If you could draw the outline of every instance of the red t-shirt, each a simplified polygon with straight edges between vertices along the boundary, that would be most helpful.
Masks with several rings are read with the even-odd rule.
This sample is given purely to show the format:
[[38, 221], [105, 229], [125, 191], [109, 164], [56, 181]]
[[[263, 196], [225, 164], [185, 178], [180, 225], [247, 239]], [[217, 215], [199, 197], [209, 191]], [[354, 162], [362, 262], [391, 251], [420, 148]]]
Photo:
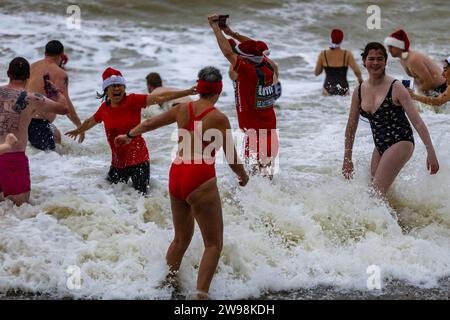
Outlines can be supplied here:
[[146, 108], [147, 95], [135, 94], [131, 94], [124, 97], [119, 106], [115, 107], [108, 106], [105, 101], [93, 116], [97, 123], [103, 122], [107, 139], [112, 151], [112, 166], [118, 168], [123, 168], [139, 164], [149, 160], [149, 155], [145, 141], [141, 135], [134, 137], [129, 144], [118, 147], [114, 146], [114, 139], [121, 134], [125, 134], [130, 130], [137, 126], [141, 121], [141, 109]]
[[275, 101], [275, 93], [273, 85], [273, 79], [274, 71], [266, 59], [260, 65], [256, 66], [246, 61], [242, 58], [238, 56], [233, 69], [238, 75], [236, 83], [236, 104], [239, 126], [242, 130], [251, 129], [276, 129], [276, 117], [273, 106]]

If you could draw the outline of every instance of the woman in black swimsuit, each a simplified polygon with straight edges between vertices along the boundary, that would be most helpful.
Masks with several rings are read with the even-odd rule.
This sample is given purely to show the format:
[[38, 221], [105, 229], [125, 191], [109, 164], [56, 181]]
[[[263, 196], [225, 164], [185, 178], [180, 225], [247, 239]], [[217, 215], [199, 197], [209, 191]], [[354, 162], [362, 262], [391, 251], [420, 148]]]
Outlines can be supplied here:
[[330, 49], [321, 52], [318, 58], [315, 70], [315, 75], [317, 76], [321, 74], [324, 69], [326, 76], [323, 87], [323, 95], [327, 96], [330, 95], [348, 95], [349, 91], [349, 85], [347, 79], [347, 75], [348, 67], [350, 66], [354, 72], [360, 84], [363, 81], [360, 69], [356, 63], [351, 52], [340, 48], [344, 35], [341, 29], [333, 29], [330, 38]]
[[369, 79], [354, 90], [352, 98], [351, 108], [345, 135], [345, 153], [342, 171], [344, 176], [349, 180], [353, 174], [352, 152], [355, 135], [360, 115], [369, 120], [375, 145], [371, 161], [372, 184], [375, 190], [384, 196], [400, 171], [413, 154], [414, 146], [413, 132], [408, 119], [409, 118], [427, 149], [427, 169], [434, 175], [440, 168], [428, 130], [414, 106], [407, 90], [400, 82], [384, 74], [387, 60], [387, 51], [381, 43], [372, 42], [367, 45], [362, 55], [364, 64], [369, 74]]

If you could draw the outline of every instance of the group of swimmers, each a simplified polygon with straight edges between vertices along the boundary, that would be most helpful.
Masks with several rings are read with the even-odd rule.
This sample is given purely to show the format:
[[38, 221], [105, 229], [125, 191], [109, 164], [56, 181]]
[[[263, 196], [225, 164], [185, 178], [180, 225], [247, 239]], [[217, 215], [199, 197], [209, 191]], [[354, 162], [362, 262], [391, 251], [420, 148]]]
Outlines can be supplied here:
[[[42, 150], [53, 150], [60, 139], [59, 130], [52, 124], [57, 114], [68, 116], [77, 128], [65, 134], [82, 142], [87, 131], [102, 122], [113, 159], [106, 178], [112, 183], [126, 182], [131, 179], [134, 188], [145, 195], [149, 192], [150, 163], [148, 150], [142, 134], [175, 123], [178, 127], [178, 151], [169, 172], [169, 191], [175, 234], [166, 256], [170, 272], [167, 278], [170, 283], [175, 282], [177, 272], [194, 233], [194, 220], [199, 224], [205, 247], [197, 281], [198, 299], [207, 297], [211, 281], [216, 270], [223, 244], [223, 229], [222, 210], [215, 170], [215, 154], [223, 147], [227, 162], [243, 187], [248, 183], [249, 176], [235, 149], [229, 119], [215, 107], [222, 91], [222, 74], [214, 67], [203, 68], [198, 74], [197, 86], [183, 90], [163, 87], [161, 76], [151, 72], [147, 77], [148, 94], [127, 93], [125, 79], [120, 71], [109, 67], [102, 74], [102, 90], [98, 97], [103, 100], [98, 110], [82, 124], [68, 95], [68, 76], [64, 66], [68, 59], [60, 42], [55, 39], [47, 44], [44, 59], [29, 65], [26, 59], [19, 57], [12, 60], [8, 69], [9, 84], [0, 88], [0, 154], [0, 192], [18, 206], [29, 201], [31, 187], [28, 160], [25, 154], [27, 142]], [[427, 148], [427, 165], [432, 175], [440, 169], [430, 136], [424, 123], [413, 105], [410, 94], [403, 85], [386, 74], [387, 52], [383, 44], [372, 42], [367, 45], [362, 55], [363, 64], [370, 76], [365, 82], [351, 52], [339, 49], [344, 35], [341, 30], [332, 30], [329, 50], [321, 52], [315, 72], [317, 76], [324, 68], [327, 75], [322, 93], [329, 95], [347, 95], [349, 90], [346, 75], [348, 66], [352, 67], [360, 85], [354, 90], [346, 132], [343, 174], [349, 180], [353, 174], [352, 149], [359, 116], [366, 117], [370, 123], [375, 144], [371, 165], [374, 189], [384, 196], [400, 170], [411, 156], [414, 148], [414, 140], [409, 117]], [[235, 32], [228, 26], [219, 25], [219, 15], [210, 15], [208, 20], [222, 54], [230, 62], [229, 77], [233, 80], [236, 96], [236, 109], [239, 127], [245, 134], [245, 160], [255, 157], [257, 161], [252, 171], [267, 173], [266, 169], [271, 167], [279, 149], [274, 104], [280, 93], [278, 67], [274, 61], [268, 58], [269, 50], [266, 44]], [[409, 50], [409, 42], [398, 40], [395, 33], [385, 41], [392, 55], [402, 57], [402, 64], [410, 75], [415, 77], [422, 90], [443, 90], [442, 95], [429, 101], [448, 101], [449, 89], [443, 89], [442, 76], [430, 71], [430, 77], [424, 76], [417, 60], [423, 59], [426, 70], [430, 70], [429, 61], [420, 54]], [[171, 103], [165, 112], [141, 122], [141, 111], [149, 105]], [[447, 85], [450, 81], [448, 70], [450, 57], [443, 68]], [[190, 96], [199, 94], [199, 99], [193, 101]]]

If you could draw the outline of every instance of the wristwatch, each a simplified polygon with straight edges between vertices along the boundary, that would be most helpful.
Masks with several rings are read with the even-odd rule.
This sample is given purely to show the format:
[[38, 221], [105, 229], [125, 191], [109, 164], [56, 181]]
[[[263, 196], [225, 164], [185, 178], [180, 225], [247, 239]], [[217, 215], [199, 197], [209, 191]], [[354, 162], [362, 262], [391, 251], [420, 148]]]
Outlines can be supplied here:
[[126, 135], [129, 139], [135, 138], [132, 136], [131, 136], [130, 132], [132, 131], [130, 130], [129, 130]]

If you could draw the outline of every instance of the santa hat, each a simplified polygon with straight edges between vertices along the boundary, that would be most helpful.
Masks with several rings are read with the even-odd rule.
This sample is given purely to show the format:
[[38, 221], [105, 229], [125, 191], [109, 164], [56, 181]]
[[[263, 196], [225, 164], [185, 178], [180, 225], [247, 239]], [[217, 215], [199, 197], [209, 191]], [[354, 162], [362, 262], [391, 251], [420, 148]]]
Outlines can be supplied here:
[[241, 43], [235, 47], [236, 52], [241, 56], [253, 62], [257, 63], [261, 63], [265, 56], [269, 56], [270, 52], [267, 45], [262, 41], [247, 40]]
[[102, 89], [103, 91], [108, 87], [115, 84], [126, 86], [126, 82], [124, 77], [123, 77], [121, 72], [110, 67], [108, 67], [103, 73], [102, 77], [103, 79]]
[[340, 29], [333, 29], [330, 36], [330, 48], [339, 48], [344, 38], [344, 34], [342, 30]]
[[391, 34], [390, 36], [386, 38], [384, 42], [386, 46], [390, 46], [394, 47], [399, 48], [405, 51], [409, 51], [410, 43], [410, 42], [406, 33], [403, 29], [400, 29]]

